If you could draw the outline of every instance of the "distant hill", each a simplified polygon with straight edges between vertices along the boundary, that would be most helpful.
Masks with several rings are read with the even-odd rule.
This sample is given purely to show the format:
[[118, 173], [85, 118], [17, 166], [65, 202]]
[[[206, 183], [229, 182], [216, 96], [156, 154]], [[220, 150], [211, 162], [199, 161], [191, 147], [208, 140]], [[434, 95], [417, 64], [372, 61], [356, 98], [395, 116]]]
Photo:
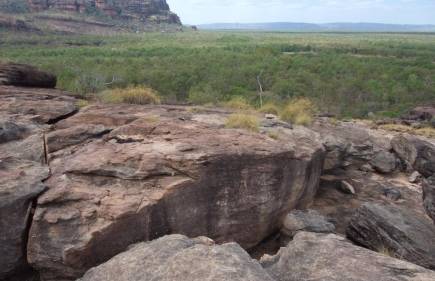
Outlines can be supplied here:
[[405, 25], [393, 24], [371, 23], [333, 23], [319, 24], [305, 23], [283, 22], [273, 22], [271, 23], [225, 23], [205, 24], [197, 25], [198, 29], [230, 30], [283, 30], [306, 31], [372, 31], [413, 32], [435, 32], [435, 25]]

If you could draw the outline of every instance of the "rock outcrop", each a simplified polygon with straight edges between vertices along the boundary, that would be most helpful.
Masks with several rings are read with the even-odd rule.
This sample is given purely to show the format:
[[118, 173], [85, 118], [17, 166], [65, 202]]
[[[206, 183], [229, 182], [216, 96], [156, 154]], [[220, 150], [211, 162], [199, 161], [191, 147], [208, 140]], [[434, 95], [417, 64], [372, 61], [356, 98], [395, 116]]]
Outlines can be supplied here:
[[13, 0], [0, 0], [0, 5], [2, 11], [11, 12], [24, 12], [27, 10], [32, 13], [39, 13], [50, 9], [65, 13], [71, 14], [78, 13], [87, 15], [88, 14], [100, 13], [109, 17], [122, 19], [139, 21], [146, 20], [152, 21], [158, 23], [162, 22], [180, 24], [180, 20], [178, 16], [170, 11], [169, 6], [165, 0]]
[[204, 280], [265, 281], [273, 281], [256, 261], [251, 259], [249, 255], [236, 243], [231, 243], [215, 246], [213, 240], [203, 237], [191, 239], [181, 235], [171, 235], [146, 243], [141, 243], [131, 246], [129, 250], [120, 254], [103, 264], [88, 271], [79, 281], [122, 281], [127, 280], [132, 281], [151, 280], [168, 281], [179, 280], [200, 281]]
[[404, 207], [392, 205], [386, 206], [366, 203], [357, 210], [349, 224], [346, 233], [350, 239], [375, 251], [385, 251], [390, 253], [394, 256], [431, 269], [435, 269], [435, 226], [426, 218]]
[[270, 257], [264, 257], [260, 262], [272, 279], [282, 281], [298, 281], [302, 280], [325, 281], [333, 281], [337, 280], [346, 281], [359, 281], [376, 280], [389, 281], [404, 280], [427, 281], [434, 280], [435, 276], [435, 272], [407, 262], [389, 257], [351, 244], [346, 242], [344, 238], [331, 234], [319, 234], [303, 232], [296, 235], [293, 240], [287, 247], [280, 250], [277, 255]]
[[415, 170], [424, 176], [428, 177], [435, 173], [435, 146], [416, 137], [408, 134], [402, 134], [401, 136], [395, 137], [391, 140], [391, 144], [397, 156], [401, 158], [401, 160], [405, 162], [405, 165], [411, 166]]
[[28, 267], [25, 255], [29, 221], [30, 219], [34, 201], [41, 192], [45, 190], [45, 186], [41, 181], [45, 179], [49, 176], [49, 168], [45, 165], [12, 157], [0, 152], [0, 278], [2, 280], [10, 275], [21, 272]]
[[52, 74], [47, 72], [41, 71], [31, 66], [22, 64], [12, 63], [8, 63], [0, 61], [0, 86], [3, 85], [21, 86], [28, 87], [49, 88], [53, 88], [56, 86], [57, 80], [56, 76]]
[[[89, 126], [97, 122], [105, 126], [121, 125], [100, 139], [89, 139], [74, 146], [63, 148], [64, 144], [51, 137], [56, 131], [47, 135], [47, 147], [56, 147], [49, 155], [52, 176], [45, 182], [49, 190], [39, 197], [29, 238], [28, 259], [32, 266], [41, 271], [42, 277], [46, 280], [79, 278], [90, 268], [104, 262], [122, 251], [135, 242], [151, 240], [168, 234], [177, 233], [193, 237], [205, 235], [221, 243], [235, 241], [245, 248], [253, 247], [274, 231], [279, 229], [286, 214], [297, 207], [305, 208], [312, 202], [322, 169], [323, 149], [320, 145], [306, 140], [295, 139], [280, 143], [264, 135], [255, 134], [240, 130], [223, 129], [219, 126], [190, 121], [185, 117], [185, 113], [174, 110], [168, 111], [164, 106], [98, 105], [89, 108], [59, 123], [55, 127], [65, 130], [71, 125]], [[60, 135], [69, 135], [73, 132], [78, 132], [77, 127], [70, 127], [70, 133], [63, 131]], [[135, 119], [124, 125], [117, 122], [129, 120]], [[87, 136], [90, 130], [82, 130]]]

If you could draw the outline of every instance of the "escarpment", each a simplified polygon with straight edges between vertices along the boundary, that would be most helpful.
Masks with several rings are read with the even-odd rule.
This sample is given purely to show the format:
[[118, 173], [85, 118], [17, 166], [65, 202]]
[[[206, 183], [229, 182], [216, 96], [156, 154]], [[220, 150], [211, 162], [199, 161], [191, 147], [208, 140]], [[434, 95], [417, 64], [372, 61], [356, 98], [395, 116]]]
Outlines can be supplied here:
[[50, 10], [64, 13], [73, 14], [78, 13], [86, 15], [93, 14], [99, 14], [114, 18], [137, 21], [150, 20], [158, 23], [162, 22], [180, 24], [180, 19], [176, 14], [171, 12], [166, 0], [19, 0], [15, 1], [5, 0], [0, 0], [0, 7], [3, 12], [21, 13], [25, 12], [38, 13]]

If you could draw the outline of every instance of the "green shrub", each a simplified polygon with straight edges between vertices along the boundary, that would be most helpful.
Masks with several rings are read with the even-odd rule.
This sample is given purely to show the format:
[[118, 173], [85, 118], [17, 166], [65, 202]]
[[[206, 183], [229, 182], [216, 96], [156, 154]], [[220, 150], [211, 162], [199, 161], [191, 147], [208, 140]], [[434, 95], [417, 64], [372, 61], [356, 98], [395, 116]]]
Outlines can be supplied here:
[[143, 86], [130, 86], [124, 89], [115, 89], [104, 92], [101, 97], [101, 101], [104, 103], [123, 103], [140, 104], [159, 104], [160, 100], [158, 94], [158, 92], [153, 89], [149, 87]]
[[235, 128], [244, 129], [248, 130], [252, 132], [259, 132], [259, 121], [256, 116], [245, 114], [232, 114], [228, 119], [224, 125], [228, 128]]
[[280, 119], [284, 120], [284, 121], [299, 125], [303, 125], [306, 126], [312, 124], [312, 119], [311, 115], [316, 111], [310, 100], [303, 98], [299, 98], [297, 99], [293, 99], [281, 113], [280, 115]]

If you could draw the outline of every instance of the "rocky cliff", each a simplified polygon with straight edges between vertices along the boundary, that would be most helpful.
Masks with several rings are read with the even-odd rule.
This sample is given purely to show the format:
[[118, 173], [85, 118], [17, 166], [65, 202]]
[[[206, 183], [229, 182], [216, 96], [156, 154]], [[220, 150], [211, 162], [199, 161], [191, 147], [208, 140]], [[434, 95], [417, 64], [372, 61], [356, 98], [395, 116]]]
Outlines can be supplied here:
[[165, 0], [19, 0], [15, 1], [9, 0], [0, 0], [0, 11], [12, 13], [21, 13], [25, 12], [38, 13], [49, 10], [53, 10], [65, 13], [72, 14], [78, 13], [87, 15], [91, 14], [104, 15], [113, 18], [138, 21], [148, 20], [159, 23], [163, 22], [170, 23], [180, 24], [180, 20], [178, 16], [170, 11], [169, 6]]

